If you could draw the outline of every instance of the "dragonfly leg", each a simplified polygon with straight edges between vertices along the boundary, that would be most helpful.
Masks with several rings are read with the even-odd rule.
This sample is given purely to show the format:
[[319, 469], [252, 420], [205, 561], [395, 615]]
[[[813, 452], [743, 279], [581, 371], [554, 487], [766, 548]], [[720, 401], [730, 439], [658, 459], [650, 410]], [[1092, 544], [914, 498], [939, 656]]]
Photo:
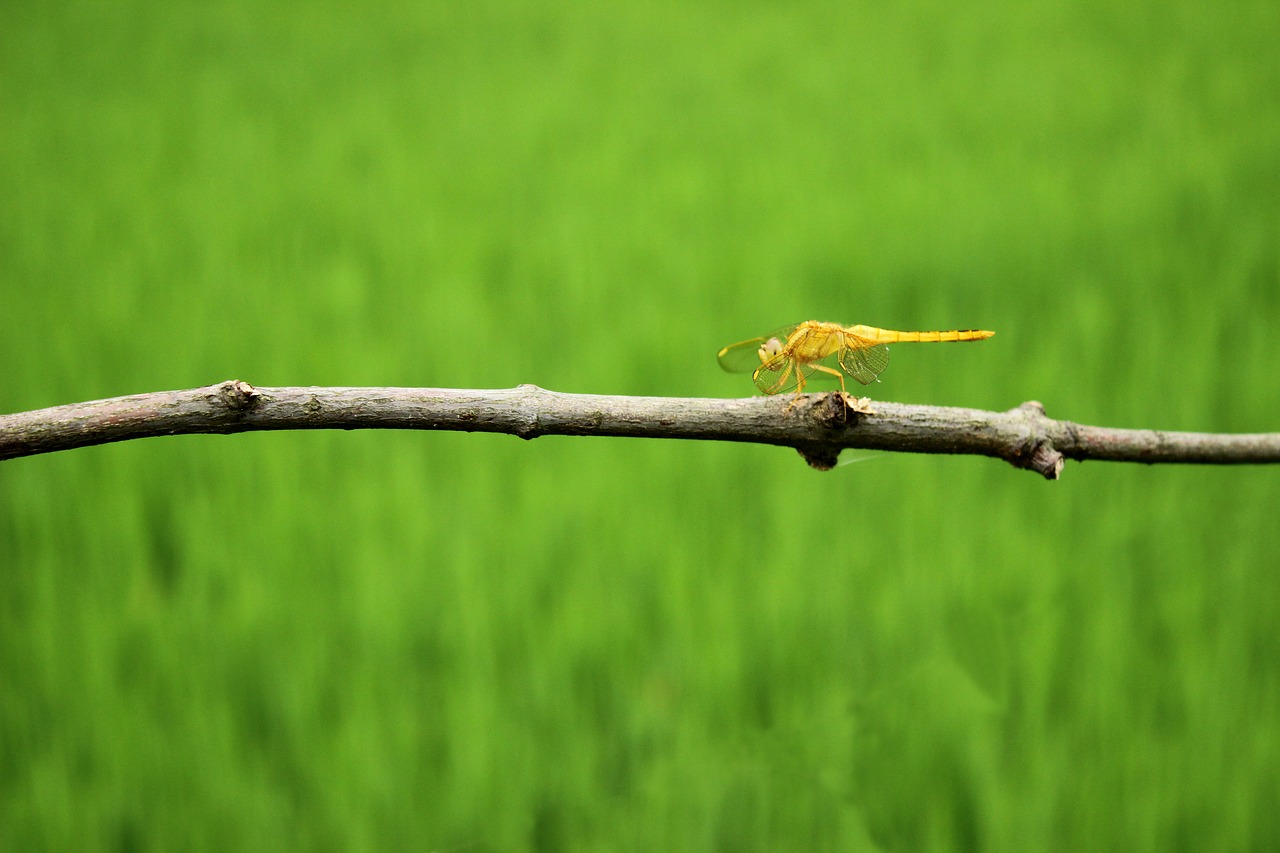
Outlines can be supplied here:
[[814, 364], [813, 369], [835, 376], [840, 383], [841, 393], [847, 396], [847, 393], [844, 381], [844, 375], [839, 371], [821, 364]]
[[797, 387], [795, 395], [784, 411], [788, 415], [800, 401], [803, 397], [806, 381], [806, 377], [803, 371], [797, 365], [796, 370]]

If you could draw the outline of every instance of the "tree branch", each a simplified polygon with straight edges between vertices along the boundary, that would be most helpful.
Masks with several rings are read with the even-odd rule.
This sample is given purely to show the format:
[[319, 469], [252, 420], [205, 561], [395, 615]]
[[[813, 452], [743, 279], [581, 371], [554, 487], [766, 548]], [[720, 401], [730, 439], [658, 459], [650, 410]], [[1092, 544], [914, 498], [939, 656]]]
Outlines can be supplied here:
[[134, 395], [0, 416], [0, 460], [145, 437], [181, 434], [222, 434], [258, 430], [379, 428], [500, 432], [528, 439], [550, 434], [675, 438], [754, 442], [794, 447], [814, 468], [830, 469], [842, 449], [855, 448], [928, 453], [964, 453], [991, 456], [1056, 480], [1066, 459], [1178, 463], [1239, 464], [1280, 462], [1280, 434], [1211, 434], [1112, 429], [1049, 419], [1040, 403], [1029, 402], [1005, 412], [875, 402], [827, 394], [739, 399], [633, 397], [558, 393], [527, 385], [501, 390], [289, 387], [256, 388], [238, 380], [202, 388]]

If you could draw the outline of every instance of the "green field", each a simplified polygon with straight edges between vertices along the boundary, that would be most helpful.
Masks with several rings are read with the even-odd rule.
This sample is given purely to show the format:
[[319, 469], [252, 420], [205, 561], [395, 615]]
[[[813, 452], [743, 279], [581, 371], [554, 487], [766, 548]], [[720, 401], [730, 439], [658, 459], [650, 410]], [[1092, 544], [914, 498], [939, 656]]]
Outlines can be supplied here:
[[[858, 851], [1280, 850], [1280, 469], [1070, 464], [1057, 484], [989, 459], [881, 454], [819, 474], [790, 450], [749, 444], [366, 431], [157, 438], [0, 463], [0, 850]], [[888, 8], [819, 3], [8, 3], [0, 13], [0, 413], [239, 378], [258, 385], [516, 386], [611, 394], [747, 397], [751, 380], [717, 369], [717, 348], [793, 321], [819, 319], [910, 329], [987, 328], [998, 334], [980, 345], [897, 347], [873, 399], [1003, 410], [1037, 398], [1053, 417], [1110, 426], [1234, 432], [1280, 431], [1280, 6], [1265, 2], [904, 3]]]

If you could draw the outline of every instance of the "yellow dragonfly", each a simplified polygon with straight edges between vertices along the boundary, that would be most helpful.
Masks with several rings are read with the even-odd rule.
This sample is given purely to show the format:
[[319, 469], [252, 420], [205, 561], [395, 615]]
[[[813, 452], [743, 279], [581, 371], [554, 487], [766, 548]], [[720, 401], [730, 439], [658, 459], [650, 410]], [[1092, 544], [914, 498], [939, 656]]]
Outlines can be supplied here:
[[844, 376], [848, 376], [865, 385], [874, 382], [887, 365], [889, 354], [886, 344], [902, 342], [957, 342], [983, 340], [994, 335], [992, 331], [964, 330], [908, 332], [883, 329], [864, 325], [844, 326], [832, 322], [808, 321], [784, 327], [770, 334], [729, 345], [718, 351], [719, 364], [728, 372], [745, 372], [751, 369], [753, 381], [762, 393], [770, 395], [796, 390], [797, 395], [802, 394], [810, 376], [815, 372], [833, 375], [840, 381], [841, 392], [845, 393]]

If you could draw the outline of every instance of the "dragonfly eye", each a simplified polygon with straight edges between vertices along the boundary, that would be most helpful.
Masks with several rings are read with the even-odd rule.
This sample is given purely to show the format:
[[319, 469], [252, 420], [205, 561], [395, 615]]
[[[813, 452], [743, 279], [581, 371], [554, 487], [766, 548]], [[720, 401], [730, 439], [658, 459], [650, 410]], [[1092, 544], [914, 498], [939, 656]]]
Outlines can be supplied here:
[[783, 348], [781, 341], [776, 336], [767, 340], [760, 348], [758, 352], [761, 362], [766, 363], [781, 352]]

